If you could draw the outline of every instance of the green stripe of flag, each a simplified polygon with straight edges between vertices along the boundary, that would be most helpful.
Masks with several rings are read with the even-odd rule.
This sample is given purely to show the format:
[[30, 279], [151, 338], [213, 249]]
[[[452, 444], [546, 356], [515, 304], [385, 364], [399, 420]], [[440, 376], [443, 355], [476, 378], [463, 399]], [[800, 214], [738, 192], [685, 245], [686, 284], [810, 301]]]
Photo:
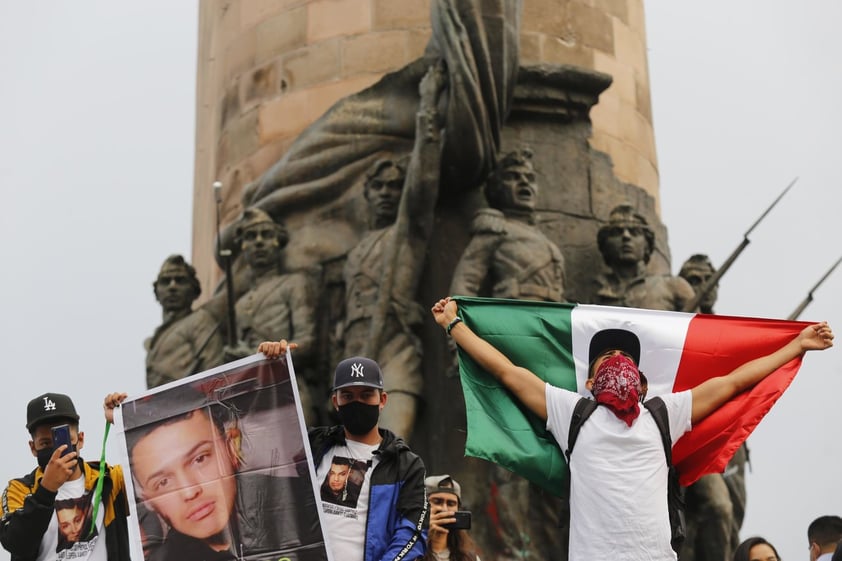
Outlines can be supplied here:
[[[467, 416], [466, 454], [492, 461], [526, 478], [553, 493], [560, 494], [565, 472], [563, 454], [541, 420], [522, 406], [505, 388], [464, 353], [459, 352], [459, 363]], [[576, 305], [481, 298], [456, 297], [460, 316], [471, 329], [498, 349], [517, 365], [527, 368], [549, 383], [576, 392], [577, 386], [572, 350], [571, 311]]]

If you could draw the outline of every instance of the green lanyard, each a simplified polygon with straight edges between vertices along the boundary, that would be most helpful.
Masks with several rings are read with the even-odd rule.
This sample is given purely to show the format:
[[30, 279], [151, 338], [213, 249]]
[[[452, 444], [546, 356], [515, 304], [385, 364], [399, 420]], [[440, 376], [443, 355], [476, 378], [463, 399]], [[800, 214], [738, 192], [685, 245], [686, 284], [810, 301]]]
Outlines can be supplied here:
[[103, 440], [102, 449], [99, 467], [99, 474], [92, 502], [93, 509], [92, 518], [92, 523], [88, 537], [92, 535], [95, 530], [98, 512], [101, 502], [102, 489], [105, 476], [106, 466], [105, 458], [106, 454], [106, 445], [111, 423], [106, 422], [105, 432]]

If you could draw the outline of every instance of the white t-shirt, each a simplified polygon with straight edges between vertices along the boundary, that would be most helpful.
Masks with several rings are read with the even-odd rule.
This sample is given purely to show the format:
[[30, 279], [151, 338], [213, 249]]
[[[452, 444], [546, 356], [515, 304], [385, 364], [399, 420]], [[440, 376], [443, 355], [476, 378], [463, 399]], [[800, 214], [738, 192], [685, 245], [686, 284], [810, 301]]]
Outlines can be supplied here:
[[41, 541], [37, 561], [107, 561], [106, 540], [104, 534], [104, 508], [101, 504], [97, 516], [96, 530], [90, 536], [93, 491], [86, 493], [84, 486], [85, 480], [83, 476], [63, 484], [58, 490], [56, 498], [56, 508], [49, 525]]
[[[379, 444], [370, 445], [348, 440], [344, 446], [334, 446], [326, 453], [316, 471], [322, 502], [325, 524], [323, 529], [334, 559], [341, 559], [345, 561], [363, 561], [371, 474], [380, 457], [371, 454], [378, 449]], [[334, 484], [337, 476], [343, 481], [341, 489], [335, 491], [330, 487], [332, 466], [334, 473]]]
[[[667, 502], [668, 472], [661, 436], [656, 424], [648, 410], [641, 405], [639, 416], [630, 427], [606, 407], [598, 407], [581, 427], [570, 462], [571, 472], [570, 561], [590, 561], [600, 559], [622, 559], [626, 561], [675, 560], [676, 556], [670, 545], [671, 534]], [[547, 384], [545, 391], [548, 417], [547, 427], [564, 451], [567, 447], [569, 428], [574, 408], [581, 395]], [[691, 428], [692, 395], [689, 391], [660, 396], [667, 407], [672, 443]]]

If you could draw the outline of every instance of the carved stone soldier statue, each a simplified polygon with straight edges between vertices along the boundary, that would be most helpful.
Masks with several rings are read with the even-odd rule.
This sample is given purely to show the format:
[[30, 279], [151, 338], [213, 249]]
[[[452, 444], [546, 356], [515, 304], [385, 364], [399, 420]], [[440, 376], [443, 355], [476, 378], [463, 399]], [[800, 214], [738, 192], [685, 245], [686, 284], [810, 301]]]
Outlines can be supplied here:
[[155, 295], [163, 310], [163, 322], [144, 344], [147, 351], [146, 364], [147, 387], [151, 388], [215, 366], [223, 362], [223, 343], [219, 331], [219, 320], [204, 307], [191, 311], [192, 304], [202, 291], [195, 270], [181, 255], [171, 255], [165, 260], [153, 285]]
[[[684, 262], [679, 272], [679, 276], [687, 281], [697, 294], [707, 281], [715, 274], [716, 270], [713, 266], [708, 256], [703, 254], [694, 254]], [[718, 297], [718, 283], [709, 289], [699, 302], [699, 312], [709, 314], [714, 313], [713, 308]]]
[[683, 278], [666, 275], [647, 275], [646, 266], [654, 249], [654, 233], [643, 216], [637, 213], [631, 205], [621, 204], [610, 212], [608, 224], [599, 229], [597, 240], [599, 249], [609, 270], [597, 276], [592, 303], [606, 305], [643, 308], [656, 310], [679, 311], [694, 297], [694, 290]]
[[235, 234], [243, 258], [248, 267], [248, 283], [235, 305], [239, 346], [236, 350], [225, 348], [230, 359], [253, 354], [261, 341], [286, 339], [299, 344], [293, 354], [304, 412], [308, 422], [315, 421], [312, 399], [306, 382], [312, 374], [312, 362], [315, 349], [315, 306], [316, 298], [313, 292], [317, 276], [315, 271], [302, 271], [286, 272], [283, 267], [283, 249], [288, 241], [288, 234], [284, 226], [276, 222], [265, 212], [257, 208], [250, 208], [245, 210], [236, 227]]
[[[745, 484], [745, 467], [748, 455], [747, 445], [743, 444], [737, 451], [722, 474], [708, 474], [686, 489], [686, 539], [679, 556], [682, 561], [706, 561], [730, 559], [740, 542], [739, 533], [744, 517], [747, 496]], [[684, 277], [697, 293], [716, 271], [707, 255], [696, 254], [685, 260], [678, 275]], [[700, 313], [712, 313], [718, 294], [715, 284], [699, 302]]]
[[[485, 187], [485, 197], [491, 208], [479, 210], [471, 226], [472, 236], [455, 269], [449, 294], [560, 302], [564, 300], [564, 260], [560, 249], [537, 227], [535, 212], [539, 191], [530, 149], [523, 147], [500, 157], [499, 167], [488, 178]], [[547, 559], [563, 550], [562, 533], [558, 530], [560, 501], [537, 486], [499, 466], [489, 466], [488, 476], [496, 489], [491, 506], [499, 515], [494, 547], [505, 558]]]
[[535, 223], [535, 206], [537, 202], [538, 188], [532, 163], [532, 152], [528, 149], [519, 149], [504, 155], [500, 161], [499, 169], [492, 173], [486, 183], [485, 194], [491, 208], [479, 210], [470, 228], [473, 235], [454, 272], [450, 293], [457, 295], [474, 295], [561, 302], [564, 298], [564, 259], [557, 245], [546, 237]]
[[411, 436], [423, 384], [421, 368], [421, 346], [416, 331], [422, 322], [424, 311], [415, 299], [433, 225], [434, 209], [438, 194], [441, 151], [441, 122], [437, 109], [437, 103], [446, 82], [442, 66], [432, 66], [419, 85], [421, 99], [416, 119], [416, 136], [413, 151], [409, 158], [383, 159], [373, 165], [366, 177], [364, 195], [369, 207], [371, 229], [348, 254], [343, 272], [345, 288], [345, 312], [343, 334], [345, 356], [363, 355], [375, 358], [383, 370], [385, 386], [391, 404], [381, 413], [380, 424], [408, 440]]

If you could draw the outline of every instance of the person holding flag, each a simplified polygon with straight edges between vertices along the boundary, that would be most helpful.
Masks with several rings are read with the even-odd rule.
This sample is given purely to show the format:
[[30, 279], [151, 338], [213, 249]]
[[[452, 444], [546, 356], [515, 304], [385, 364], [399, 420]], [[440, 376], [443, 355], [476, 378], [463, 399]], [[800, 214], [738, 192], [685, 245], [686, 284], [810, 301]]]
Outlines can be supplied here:
[[[650, 412], [639, 404], [646, 396], [647, 386], [639, 370], [641, 349], [639, 336], [625, 329], [603, 329], [590, 339], [588, 354], [588, 377], [584, 387], [591, 392], [599, 406], [588, 421], [582, 425], [575, 454], [570, 457], [571, 491], [570, 560], [612, 559], [639, 560], [674, 560], [677, 556], [672, 549], [667, 497], [668, 467], [665, 460], [660, 432]], [[435, 321], [449, 333], [462, 352], [495, 378], [542, 421], [564, 450], [574, 409], [581, 395], [545, 382], [530, 370], [516, 365], [493, 345], [479, 336], [461, 320], [455, 300], [444, 298], [431, 307]], [[744, 363], [725, 375], [712, 377], [686, 390], [660, 396], [666, 406], [672, 442], [740, 393], [754, 386], [778, 369], [809, 350], [823, 350], [832, 346], [833, 332], [825, 322], [807, 326], [796, 336], [772, 352]]]

